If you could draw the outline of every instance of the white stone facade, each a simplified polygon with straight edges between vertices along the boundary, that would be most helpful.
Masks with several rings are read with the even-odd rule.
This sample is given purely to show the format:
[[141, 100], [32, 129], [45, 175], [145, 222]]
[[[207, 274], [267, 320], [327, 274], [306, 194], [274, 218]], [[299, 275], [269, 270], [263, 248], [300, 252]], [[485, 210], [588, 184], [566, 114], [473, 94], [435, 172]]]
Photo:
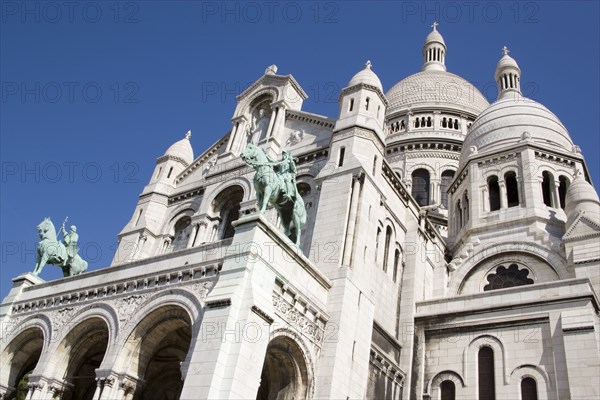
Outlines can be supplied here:
[[[500, 98], [490, 105], [473, 85], [446, 70], [446, 43], [434, 26], [423, 47], [423, 70], [402, 80], [386, 94], [369, 61], [340, 93], [340, 113], [335, 119], [302, 111], [306, 94], [292, 75], [278, 75], [275, 65], [238, 97], [231, 131], [196, 158], [188, 134], [161, 155], [128, 223], [119, 234], [119, 248], [108, 268], [48, 282], [29, 274], [13, 278], [14, 286], [0, 307], [0, 398], [87, 400], [176, 399], [523, 399], [594, 399], [600, 397], [597, 380], [600, 375], [600, 244], [600, 201], [589, 181], [584, 157], [554, 113], [520, 94], [521, 69], [505, 50], [496, 70]], [[238, 156], [250, 141], [278, 160], [285, 149], [298, 159], [297, 185], [308, 211], [299, 249], [283, 234], [274, 208], [258, 217], [252, 170]], [[462, 86], [461, 97], [447, 90]]]

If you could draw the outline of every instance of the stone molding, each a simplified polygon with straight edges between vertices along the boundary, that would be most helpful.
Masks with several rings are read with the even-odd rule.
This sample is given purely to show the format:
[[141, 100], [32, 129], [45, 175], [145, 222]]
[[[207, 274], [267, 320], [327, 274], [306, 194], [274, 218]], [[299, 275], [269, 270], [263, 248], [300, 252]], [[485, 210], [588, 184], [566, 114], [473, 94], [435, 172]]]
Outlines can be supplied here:
[[286, 115], [285, 113], [286, 120], [294, 120], [308, 123], [312, 125], [322, 126], [326, 128], [333, 129], [335, 125], [335, 120], [319, 115], [309, 114], [301, 111], [289, 110], [286, 109]]
[[75, 312], [74, 307], [78, 307], [83, 304], [88, 304], [98, 300], [106, 300], [112, 303], [121, 303], [116, 306], [117, 312], [120, 308], [125, 312], [135, 305], [139, 306], [152, 292], [155, 288], [167, 286], [187, 288], [193, 283], [192, 290], [194, 294], [204, 301], [206, 291], [213, 285], [205, 286], [207, 279], [218, 274], [221, 266], [215, 263], [207, 266], [198, 266], [194, 267], [186, 266], [177, 270], [173, 270], [150, 276], [130, 279], [108, 285], [98, 286], [91, 288], [32, 301], [13, 304], [11, 318], [30, 313], [49, 310], [53, 312], [50, 318], [53, 323], [60, 323], [63, 319], [67, 319]]
[[184, 167], [188, 167], [189, 164], [183, 159], [182, 158], [171, 155], [164, 155], [158, 158], [157, 159], [157, 163], [160, 163], [165, 161], [172, 160], [181, 163]]
[[332, 142], [337, 141], [351, 137], [358, 137], [372, 141], [380, 152], [385, 155], [385, 147], [378, 135], [374, 131], [367, 129], [362, 128], [355, 126], [350, 127], [341, 131], [334, 132], [332, 136]]
[[[324, 330], [325, 325], [322, 321], [319, 325], [313, 321], [304, 313], [295, 308], [293, 304], [284, 299], [279, 293], [273, 293], [272, 298], [275, 313], [291, 325], [293, 329], [309, 339], [312, 342], [319, 347], [321, 347], [324, 336], [325, 328]], [[316, 316], [315, 316], [317, 320], [320, 319]]]

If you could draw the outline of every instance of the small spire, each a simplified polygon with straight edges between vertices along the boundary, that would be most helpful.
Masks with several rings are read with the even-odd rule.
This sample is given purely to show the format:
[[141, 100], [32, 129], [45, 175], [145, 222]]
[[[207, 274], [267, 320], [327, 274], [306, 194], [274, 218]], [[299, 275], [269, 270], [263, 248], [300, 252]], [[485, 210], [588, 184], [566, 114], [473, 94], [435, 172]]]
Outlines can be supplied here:
[[191, 130], [188, 130], [185, 135], [185, 139], [189, 139], [188, 140], [191, 138], [192, 134]]
[[498, 98], [504, 97], [510, 94], [514, 96], [521, 97], [522, 95], [520, 87], [521, 75], [521, 71], [516, 61], [508, 54], [509, 52], [508, 48], [505, 45], [502, 49], [503, 54], [496, 67], [495, 77], [498, 87]]
[[372, 64], [370, 60], [367, 60], [365, 64], [365, 68], [370, 70], [372, 66]]
[[435, 20], [432, 25], [431, 24], [432, 30], [427, 36], [422, 50], [423, 56], [423, 65], [422, 70], [446, 71], [445, 61], [446, 47], [445, 42], [441, 34], [437, 29], [439, 24]]

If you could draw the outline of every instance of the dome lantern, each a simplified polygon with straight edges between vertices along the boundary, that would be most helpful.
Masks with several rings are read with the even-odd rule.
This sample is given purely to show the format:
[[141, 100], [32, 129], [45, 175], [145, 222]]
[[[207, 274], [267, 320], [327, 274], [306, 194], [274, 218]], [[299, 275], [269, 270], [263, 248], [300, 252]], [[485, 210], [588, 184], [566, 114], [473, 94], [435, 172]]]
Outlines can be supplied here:
[[424, 71], [428, 70], [441, 71], [446, 71], [445, 60], [446, 47], [445, 42], [441, 34], [437, 30], [438, 23], [435, 21], [432, 25], [432, 30], [426, 39], [423, 48], [423, 59], [424, 61], [422, 69]]
[[520, 87], [521, 71], [516, 61], [512, 57], [508, 55], [509, 51], [505, 45], [502, 50], [503, 54], [496, 67], [495, 78], [498, 88], [498, 100], [512, 94], [521, 97], [522, 95]]

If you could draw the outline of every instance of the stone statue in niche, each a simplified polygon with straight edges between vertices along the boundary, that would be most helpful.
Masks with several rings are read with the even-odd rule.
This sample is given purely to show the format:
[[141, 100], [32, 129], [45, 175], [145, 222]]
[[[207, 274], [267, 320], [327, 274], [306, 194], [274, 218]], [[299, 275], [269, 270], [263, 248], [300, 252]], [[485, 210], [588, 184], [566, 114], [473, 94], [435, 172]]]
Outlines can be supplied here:
[[253, 115], [252, 119], [251, 124], [247, 133], [248, 135], [248, 143], [258, 144], [259, 141], [266, 137], [268, 126], [269, 126], [270, 116], [264, 108], [259, 108], [257, 112]]

